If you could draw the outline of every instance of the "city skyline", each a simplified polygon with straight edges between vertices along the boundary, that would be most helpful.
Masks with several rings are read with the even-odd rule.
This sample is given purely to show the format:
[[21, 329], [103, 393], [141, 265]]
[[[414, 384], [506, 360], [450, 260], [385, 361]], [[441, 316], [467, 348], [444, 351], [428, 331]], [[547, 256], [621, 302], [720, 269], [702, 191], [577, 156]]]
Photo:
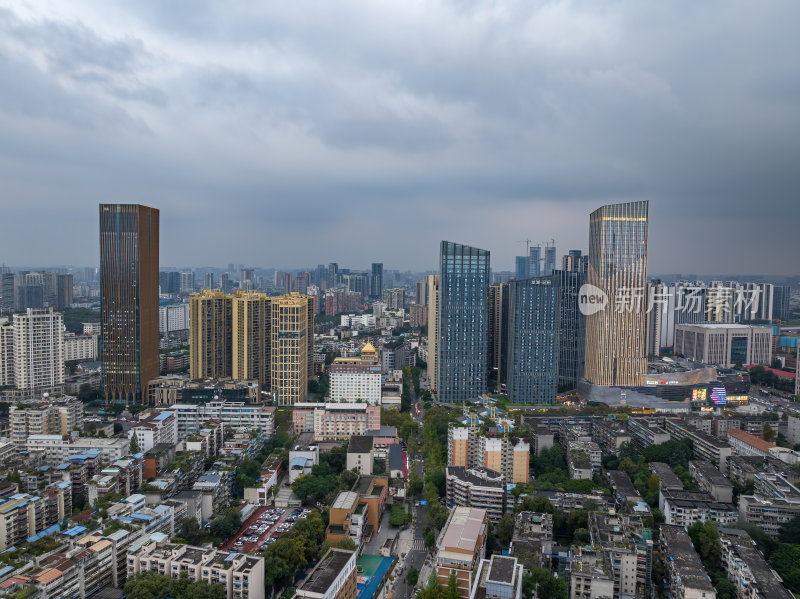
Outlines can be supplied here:
[[[0, 167], [4, 180], [3, 220], [14, 223], [35, 222], [42, 243], [29, 243], [26, 226], [5, 227], [0, 242], [0, 260], [13, 265], [53, 263], [96, 264], [98, 254], [90, 224], [96, 204], [145, 201], [162, 211], [162, 263], [197, 267], [215, 263], [221, 250], [227, 262], [258, 262], [299, 269], [323, 256], [343, 264], [376, 260], [405, 269], [432, 269], [439, 239], [458, 239], [491, 250], [497, 268], [510, 271], [526, 240], [556, 239], [559, 248], [588, 249], [584, 216], [599, 205], [649, 199], [653, 217], [648, 272], [796, 274], [800, 239], [792, 232], [800, 213], [793, 191], [800, 185], [794, 159], [800, 152], [797, 88], [786, 85], [798, 70], [797, 38], [790, 26], [800, 7], [791, 3], [728, 7], [721, 21], [714, 7], [688, 3], [679, 6], [502, 2], [491, 7], [441, 1], [423, 6], [397, 2], [371, 7], [350, 5], [218, 8], [194, 6], [190, 22], [169, 6], [10, 2], [0, 13], [0, 76], [15, 82], [0, 101]], [[294, 264], [282, 263], [283, 249], [299, 239]], [[714, 43], [710, 43], [704, 23], [715, 22]], [[211, 236], [225, 244], [196, 243]]]

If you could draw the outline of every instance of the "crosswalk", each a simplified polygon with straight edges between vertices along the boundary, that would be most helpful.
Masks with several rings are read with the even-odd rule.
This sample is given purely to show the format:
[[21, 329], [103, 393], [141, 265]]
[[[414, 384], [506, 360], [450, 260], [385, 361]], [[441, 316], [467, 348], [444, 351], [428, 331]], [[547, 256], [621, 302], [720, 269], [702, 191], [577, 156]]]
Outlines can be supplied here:
[[425, 550], [424, 540], [422, 539], [414, 539], [413, 544], [413, 550]]

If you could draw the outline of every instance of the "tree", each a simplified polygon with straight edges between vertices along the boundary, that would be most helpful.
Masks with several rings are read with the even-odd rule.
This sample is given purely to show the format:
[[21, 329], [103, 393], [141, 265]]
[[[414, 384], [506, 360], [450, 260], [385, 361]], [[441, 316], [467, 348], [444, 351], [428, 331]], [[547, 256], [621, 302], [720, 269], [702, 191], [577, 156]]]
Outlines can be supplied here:
[[584, 545], [588, 543], [590, 538], [588, 530], [584, 528], [576, 528], [573, 534], [573, 540], [574, 544], [580, 545]]
[[357, 547], [354, 541], [350, 537], [346, 537], [342, 539], [337, 543], [337, 548], [346, 550], [355, 551]]
[[781, 527], [779, 534], [779, 540], [784, 543], [789, 543], [791, 544], [800, 542], [800, 516], [797, 516]]
[[416, 586], [419, 576], [419, 571], [412, 567], [408, 572], [405, 579], [408, 585], [412, 587]]
[[513, 516], [507, 513], [502, 516], [497, 525], [496, 530], [496, 536], [502, 543], [507, 544], [512, 540], [515, 523]]
[[765, 422], [763, 432], [763, 439], [771, 443], [775, 441], [777, 433], [774, 428]]
[[139, 447], [136, 434], [132, 432], [129, 446], [129, 450], [130, 454], [134, 454], [139, 453]]
[[423, 534], [424, 543], [426, 548], [430, 549], [435, 545], [436, 541], [436, 536], [432, 529], [426, 528]]
[[535, 591], [539, 599], [566, 599], [568, 592], [566, 583], [562, 578], [558, 578], [552, 575], [548, 569], [538, 568], [532, 568], [530, 572], [524, 575], [522, 585], [522, 590], [526, 599], [530, 599]]
[[442, 595], [442, 599], [460, 599], [461, 595], [459, 588], [458, 580], [455, 573], [455, 570], [451, 570], [450, 573], [447, 586]]
[[413, 472], [409, 475], [409, 479], [408, 486], [409, 496], [416, 496], [423, 491], [423, 482], [421, 478], [415, 473], [417, 472]]

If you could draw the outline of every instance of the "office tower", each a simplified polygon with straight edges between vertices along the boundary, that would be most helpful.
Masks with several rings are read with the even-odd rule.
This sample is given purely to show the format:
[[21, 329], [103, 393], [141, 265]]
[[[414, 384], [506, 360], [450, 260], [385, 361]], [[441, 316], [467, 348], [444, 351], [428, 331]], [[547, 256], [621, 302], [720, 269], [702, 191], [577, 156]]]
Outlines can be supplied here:
[[14, 384], [19, 389], [33, 389], [41, 387], [49, 387], [64, 383], [64, 340], [62, 315], [51, 308], [43, 309], [29, 309], [24, 313], [15, 314], [13, 320], [13, 348]]
[[668, 294], [664, 302], [667, 307], [666, 313], [662, 313], [660, 348], [672, 348], [674, 344], [675, 326], [679, 324], [696, 324], [705, 322], [706, 288], [703, 283], [695, 282], [679, 281], [667, 288]]
[[231, 296], [215, 290], [205, 290], [200, 293], [192, 294], [189, 299], [190, 309], [190, 379], [212, 378], [216, 379], [232, 376], [232, 307]]
[[214, 277], [213, 272], [206, 272], [204, 278], [204, 282], [203, 289], [214, 289]]
[[40, 309], [45, 307], [44, 296], [44, 285], [40, 282], [36, 282], [36, 279], [26, 275], [18, 275], [17, 278], [18, 283], [15, 284], [15, 304], [14, 309], [17, 311], [24, 311], [30, 308], [35, 309]]
[[145, 403], [148, 382], [159, 375], [158, 292], [159, 237], [159, 210], [141, 205], [123, 204], [101, 204], [99, 208], [100, 226], [100, 259], [102, 342], [102, 381], [106, 403], [121, 403], [128, 404]]
[[559, 305], [558, 382], [559, 390], [575, 389], [584, 374], [584, 365], [586, 332], [585, 317], [579, 309], [579, 292], [581, 287], [585, 282], [585, 274], [580, 271], [557, 271], [553, 274], [559, 278]]
[[[244, 268], [240, 270], [240, 289], [244, 289], [247, 288], [252, 289], [255, 283], [255, 276], [253, 268]], [[249, 282], [249, 286], [245, 283]]]
[[370, 284], [370, 295], [375, 298], [381, 297], [383, 289], [383, 263], [372, 263], [371, 270], [372, 268]]
[[586, 275], [587, 267], [587, 256], [583, 255], [581, 250], [569, 250], [567, 255], [562, 257], [562, 270], [570, 272], [580, 272]]
[[428, 295], [427, 288], [427, 279], [423, 279], [416, 282], [416, 304], [423, 306], [427, 306]]
[[540, 404], [555, 403], [558, 384], [558, 349], [560, 316], [559, 303], [559, 277], [552, 275], [548, 277], [536, 277], [520, 281], [510, 281], [508, 292], [508, 351], [506, 380], [509, 399], [514, 403], [525, 404]]
[[440, 297], [439, 290], [439, 275], [428, 275], [427, 282], [427, 286], [428, 298], [427, 302], [428, 308], [428, 333], [427, 337], [428, 345], [428, 352], [427, 371], [430, 387], [433, 392], [436, 392], [438, 388], [439, 324], [439, 303]]
[[586, 331], [586, 356], [585, 379], [592, 384], [611, 386], [638, 386], [647, 368], [645, 349], [645, 323], [646, 299], [642, 298], [645, 291], [649, 202], [645, 201], [602, 206], [590, 215], [590, 242], [587, 281], [603, 292], [608, 300], [605, 308], [587, 316]]
[[542, 266], [542, 250], [541, 245], [530, 246], [529, 252], [528, 277], [537, 277], [541, 276]]
[[11, 272], [0, 273], [0, 313], [12, 313], [15, 307], [14, 276]]
[[323, 288], [323, 282], [327, 281], [328, 277], [328, 273], [327, 268], [322, 264], [318, 264], [314, 272], [313, 280], [313, 284], [319, 288]]
[[264, 390], [270, 388], [271, 321], [270, 300], [265, 293], [239, 291], [231, 300], [232, 326], [231, 330], [232, 350], [232, 378], [239, 380], [258, 380]]
[[180, 285], [179, 292], [182, 294], [189, 294], [193, 293], [195, 289], [194, 276], [194, 271], [190, 270], [186, 271], [181, 271], [179, 275], [180, 277]]
[[339, 282], [339, 268], [337, 263], [329, 263], [328, 268], [328, 278], [329, 288], [335, 287]]
[[178, 294], [180, 291], [180, 273], [175, 271], [159, 272], [159, 280], [160, 290], [162, 294]]
[[406, 304], [405, 293], [405, 289], [401, 288], [392, 288], [383, 290], [382, 301], [388, 309], [404, 309]]
[[488, 310], [488, 374], [490, 388], [500, 392], [505, 382], [506, 373], [505, 371], [507, 344], [508, 290], [508, 283], [503, 284], [494, 284], [489, 287]]
[[490, 255], [489, 251], [442, 240], [440, 254], [440, 283], [438, 369], [438, 400], [447, 403], [463, 402], [481, 396], [486, 390], [488, 335], [488, 294], [490, 274]]
[[556, 248], [554, 244], [548, 243], [544, 249], [544, 258], [543, 267], [541, 275], [544, 276], [548, 276], [552, 275], [556, 267]]
[[789, 316], [789, 300], [791, 296], [791, 288], [788, 286], [775, 285], [772, 306], [772, 313], [773, 319], [780, 321], [788, 320]]
[[522, 280], [528, 278], [529, 266], [530, 258], [527, 256], [515, 256], [515, 280]]
[[69, 308], [73, 301], [73, 274], [56, 274], [56, 294], [55, 307], [59, 309]]
[[296, 293], [272, 298], [271, 319], [272, 325], [271, 336], [272, 344], [271, 367], [271, 377], [272, 389], [277, 406], [290, 406], [306, 400], [309, 369], [308, 361], [314, 357], [309, 355], [309, 335], [313, 335], [313, 322], [309, 323], [309, 303], [311, 298]]

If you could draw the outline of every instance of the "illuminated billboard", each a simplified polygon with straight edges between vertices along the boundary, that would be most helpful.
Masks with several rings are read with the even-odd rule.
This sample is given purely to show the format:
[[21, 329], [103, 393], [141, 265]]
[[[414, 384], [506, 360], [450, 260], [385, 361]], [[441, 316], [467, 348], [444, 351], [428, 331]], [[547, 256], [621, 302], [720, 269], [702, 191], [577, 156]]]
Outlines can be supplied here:
[[700, 388], [698, 389], [692, 389], [692, 401], [707, 401], [707, 388]]
[[725, 405], [727, 402], [727, 395], [726, 391], [724, 387], [716, 387], [712, 389], [711, 395], [710, 397], [714, 404], [719, 405]]

